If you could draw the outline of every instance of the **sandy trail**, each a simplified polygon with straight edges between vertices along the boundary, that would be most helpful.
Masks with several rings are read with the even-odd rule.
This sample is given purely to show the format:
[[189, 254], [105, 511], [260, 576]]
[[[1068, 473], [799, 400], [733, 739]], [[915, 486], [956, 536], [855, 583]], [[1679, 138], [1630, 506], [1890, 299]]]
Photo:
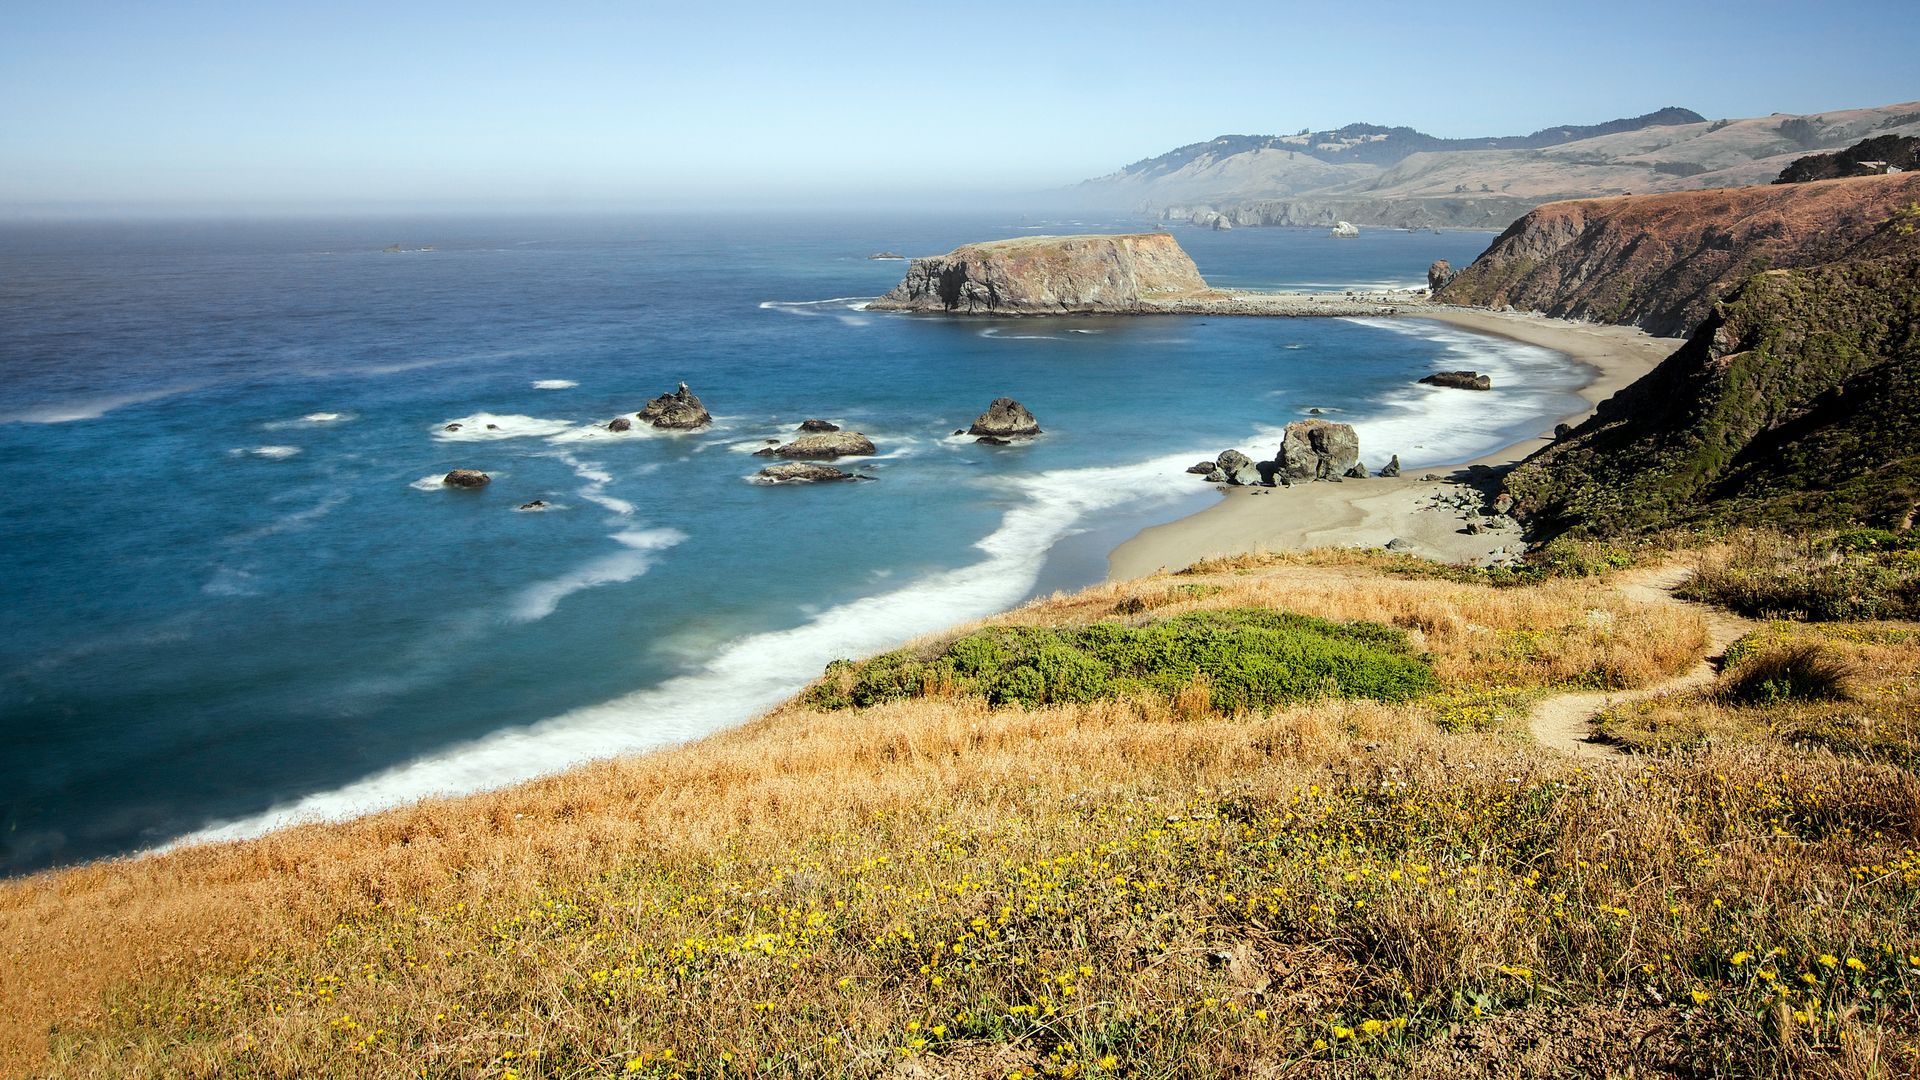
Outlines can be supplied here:
[[1707, 653], [1687, 671], [1652, 686], [1629, 691], [1575, 692], [1550, 696], [1535, 706], [1530, 717], [1530, 731], [1539, 744], [1582, 758], [1619, 760], [1616, 749], [1593, 741], [1592, 719], [1609, 707], [1706, 685], [1716, 679], [1726, 649], [1736, 640], [1763, 625], [1714, 608], [1681, 600], [1673, 594], [1691, 575], [1691, 568], [1678, 562], [1624, 573], [1611, 583], [1621, 595], [1644, 604], [1690, 610], [1706, 619], [1709, 641]]

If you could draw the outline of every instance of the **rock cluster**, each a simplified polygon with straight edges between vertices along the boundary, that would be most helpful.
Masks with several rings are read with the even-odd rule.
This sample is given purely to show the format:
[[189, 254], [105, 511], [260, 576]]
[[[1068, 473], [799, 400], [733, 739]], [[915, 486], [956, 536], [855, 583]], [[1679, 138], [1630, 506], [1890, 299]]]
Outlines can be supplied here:
[[1487, 391], [1491, 389], [1491, 380], [1489, 376], [1472, 371], [1447, 371], [1433, 373], [1418, 380], [1420, 384], [1467, 390]]
[[806, 433], [785, 444], [756, 451], [756, 456], [770, 456], [799, 459], [833, 459], [845, 456], [867, 456], [876, 453], [876, 446], [863, 433], [836, 431], [829, 433]]
[[1033, 414], [1017, 401], [1011, 398], [1004, 397], [993, 400], [987, 411], [976, 417], [966, 434], [1000, 438], [1037, 436], [1043, 432]]
[[701, 427], [711, 422], [711, 417], [699, 398], [691, 392], [685, 382], [681, 382], [675, 391], [653, 399], [636, 415], [642, 421], [659, 429], [678, 430], [689, 430]]
[[807, 483], [851, 481], [863, 478], [831, 466], [808, 462], [792, 462], [767, 467], [757, 473], [755, 479], [760, 482], [773, 484], [788, 483]]

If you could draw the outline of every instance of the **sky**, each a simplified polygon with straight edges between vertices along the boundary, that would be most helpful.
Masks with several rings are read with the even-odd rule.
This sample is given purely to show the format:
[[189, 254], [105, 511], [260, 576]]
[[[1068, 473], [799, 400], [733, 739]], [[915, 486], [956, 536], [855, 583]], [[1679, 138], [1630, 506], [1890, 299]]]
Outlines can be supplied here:
[[933, 3], [517, 2], [259, 3], [10, 0], [0, 24], [0, 210], [87, 206], [120, 211], [489, 207], [528, 208], [929, 205], [959, 197], [1044, 192], [1219, 133], [1288, 133], [1366, 120], [1455, 137], [1524, 133], [1558, 124], [1599, 122], [1678, 104], [1714, 118], [1828, 110], [1920, 99], [1920, 2], [1644, 3], [1249, 3]]

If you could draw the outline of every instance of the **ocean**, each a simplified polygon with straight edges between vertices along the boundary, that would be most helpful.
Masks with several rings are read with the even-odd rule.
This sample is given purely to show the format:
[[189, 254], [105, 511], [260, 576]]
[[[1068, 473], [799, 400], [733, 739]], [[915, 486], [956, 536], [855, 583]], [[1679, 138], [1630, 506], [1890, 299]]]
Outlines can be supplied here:
[[[1581, 374], [1560, 354], [1421, 321], [1175, 317], [965, 320], [863, 311], [906, 267], [869, 253], [938, 254], [962, 242], [1044, 232], [1139, 231], [1139, 222], [977, 218], [556, 217], [27, 224], [0, 226], [0, 470], [11, 481], [0, 524], [7, 564], [0, 629], [0, 873], [13, 874], [193, 840], [249, 836], [297, 819], [342, 817], [438, 794], [498, 787], [589, 760], [676, 743], [740, 722], [791, 694], [835, 658], [857, 656], [1104, 576], [1106, 551], [1135, 530], [1193, 512], [1219, 496], [1183, 468], [1229, 447], [1272, 458], [1282, 426], [1315, 408], [1357, 425], [1370, 467], [1397, 453], [1409, 469], [1478, 456], [1579, 409]], [[1379, 232], [1337, 241], [1319, 229], [1176, 230], [1213, 285], [1256, 288], [1414, 287], [1435, 257], [1465, 265], [1491, 234]], [[870, 435], [879, 454], [853, 463], [872, 483], [777, 487], [750, 483], [760, 448], [816, 416]], [[685, 380], [716, 417], [697, 433], [606, 432], [604, 424]], [[994, 448], [951, 436], [1001, 395], [1026, 403], [1047, 432], [1030, 444]], [[1419, 375], [1455, 367], [1491, 373], [1499, 390], [1482, 396], [1415, 385]], [[494, 478], [481, 492], [450, 491], [435, 481], [451, 468], [481, 468]]]

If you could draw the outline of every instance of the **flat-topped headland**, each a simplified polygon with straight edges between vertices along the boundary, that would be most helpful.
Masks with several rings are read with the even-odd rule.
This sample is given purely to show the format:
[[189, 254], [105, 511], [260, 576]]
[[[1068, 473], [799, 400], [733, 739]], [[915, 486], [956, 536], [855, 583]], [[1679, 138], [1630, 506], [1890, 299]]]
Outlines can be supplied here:
[[945, 255], [912, 259], [902, 283], [869, 305], [869, 309], [965, 315], [1020, 316], [1107, 314], [1178, 314], [1296, 316], [1349, 316], [1401, 314], [1410, 297], [1407, 293], [1332, 294], [1251, 292], [1210, 287], [1175, 238], [1166, 232], [1118, 235], [1036, 236], [962, 245]]

